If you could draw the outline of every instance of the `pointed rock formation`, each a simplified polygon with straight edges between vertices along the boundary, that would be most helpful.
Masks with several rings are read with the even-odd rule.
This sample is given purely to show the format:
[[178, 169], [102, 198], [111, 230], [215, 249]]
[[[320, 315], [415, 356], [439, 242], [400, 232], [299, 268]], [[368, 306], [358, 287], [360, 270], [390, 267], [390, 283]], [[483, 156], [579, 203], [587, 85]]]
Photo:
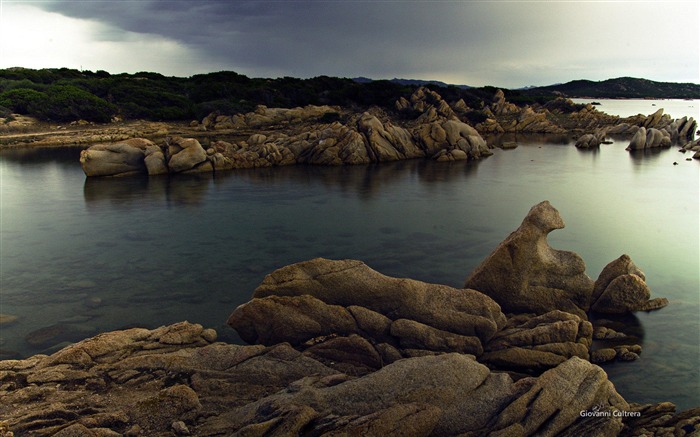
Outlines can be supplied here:
[[547, 200], [532, 207], [518, 229], [512, 233], [470, 274], [465, 283], [465, 287], [481, 291], [495, 300], [506, 313], [531, 313], [542, 314], [554, 310], [560, 310], [575, 314], [587, 321], [586, 313], [594, 282], [585, 274], [585, 263], [576, 253], [552, 249], [549, 245], [546, 237], [552, 230], [564, 228], [564, 222], [557, 211]]

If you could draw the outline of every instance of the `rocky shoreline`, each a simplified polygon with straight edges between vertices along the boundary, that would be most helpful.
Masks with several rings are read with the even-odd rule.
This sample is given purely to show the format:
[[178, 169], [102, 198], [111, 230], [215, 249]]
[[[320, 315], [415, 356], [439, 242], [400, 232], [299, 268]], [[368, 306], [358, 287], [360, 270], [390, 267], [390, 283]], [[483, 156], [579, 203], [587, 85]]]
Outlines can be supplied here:
[[[537, 108], [517, 106], [505, 100], [503, 92], [497, 91], [489, 105], [478, 109], [469, 108], [463, 100], [449, 104], [436, 91], [420, 88], [408, 99], [402, 98], [396, 101], [394, 115], [375, 107], [360, 113], [333, 106], [311, 106], [289, 109], [258, 106], [255, 111], [231, 116], [214, 113], [189, 126], [200, 132], [227, 133], [255, 132], [237, 141], [213, 140], [203, 146], [195, 137], [168, 136], [161, 145], [140, 137], [116, 143], [95, 145], [81, 153], [80, 161], [86, 176], [124, 176], [136, 174], [158, 175], [163, 174], [224, 171], [234, 169], [294, 165], [353, 165], [421, 158], [443, 161], [477, 160], [492, 155], [495, 146], [484, 138], [510, 133], [571, 135], [577, 138], [576, 147], [585, 148], [598, 147], [610, 135], [632, 139], [628, 149], [633, 150], [681, 145], [683, 151], [693, 150], [695, 159], [700, 159], [700, 142], [692, 142], [698, 124], [691, 117], [673, 120], [660, 109], [647, 117], [638, 116], [622, 119], [599, 112], [591, 105], [576, 105], [570, 100], [559, 98]], [[518, 144], [498, 142], [501, 148], [514, 148]], [[473, 127], [468, 123], [470, 119], [482, 120]]]
[[0, 135], [0, 148], [76, 146], [89, 149], [82, 154], [81, 162], [87, 176], [113, 176], [191, 172], [212, 172], [234, 169], [303, 164], [318, 165], [348, 165], [422, 158], [444, 161], [475, 160], [491, 155], [494, 148], [517, 148], [517, 142], [505, 141], [500, 137], [509, 134], [537, 134], [558, 135], [574, 139], [578, 148], [594, 148], [611, 138], [629, 140], [629, 150], [677, 146], [684, 152], [692, 151], [694, 159], [700, 159], [700, 140], [693, 141], [698, 123], [692, 118], [673, 119], [661, 109], [652, 114], [621, 118], [598, 111], [593, 104], [581, 105], [564, 98], [558, 98], [543, 105], [519, 107], [505, 100], [503, 92], [498, 90], [490, 101], [473, 109], [462, 100], [447, 103], [437, 92], [421, 87], [411, 97], [397, 100], [392, 111], [373, 107], [360, 109], [331, 106], [311, 106], [290, 109], [259, 106], [250, 113], [229, 115], [214, 112], [203, 119], [188, 124], [137, 121], [98, 125], [76, 122], [66, 126], [46, 126], [39, 133], [27, 117], [17, 116]]
[[115, 435], [463, 435], [467, 436], [586, 435], [696, 435], [700, 430], [700, 407], [677, 413], [672, 403], [636, 405], [622, 398], [596, 361], [643, 359], [641, 345], [620, 343], [616, 348], [601, 348], [593, 341], [625, 335], [597, 323], [591, 314], [621, 314], [658, 309], [669, 303], [663, 298], [652, 299], [643, 273], [626, 254], [608, 264], [595, 281], [584, 274], [585, 263], [576, 253], [552, 249], [545, 239], [551, 231], [565, 227], [559, 212], [546, 201], [532, 207], [519, 228], [506, 238], [467, 278], [463, 289], [382, 275], [360, 261], [316, 259], [284, 267], [267, 275], [248, 302], [233, 310], [227, 322], [249, 345], [218, 343], [216, 330], [185, 322], [150, 330], [137, 328], [100, 334], [49, 355], [37, 355], [26, 359], [0, 361], [0, 435], [110, 436]]

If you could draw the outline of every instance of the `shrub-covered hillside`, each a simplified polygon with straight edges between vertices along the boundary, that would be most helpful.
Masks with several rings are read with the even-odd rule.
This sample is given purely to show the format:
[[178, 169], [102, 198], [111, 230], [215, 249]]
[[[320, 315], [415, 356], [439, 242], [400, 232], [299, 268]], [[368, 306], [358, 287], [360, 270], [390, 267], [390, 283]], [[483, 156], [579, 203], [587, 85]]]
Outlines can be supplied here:
[[156, 73], [112, 74], [102, 71], [95, 72], [66, 69], [47, 69], [37, 70], [14, 68], [0, 71], [0, 111], [31, 115], [43, 120], [66, 121], [81, 119], [98, 122], [109, 121], [115, 114], [127, 119], [172, 120], [200, 119], [217, 109], [225, 113], [249, 111], [259, 104], [277, 107], [291, 107], [312, 104], [354, 105], [365, 106], [373, 105], [390, 106], [398, 96], [409, 95], [416, 88], [384, 81], [361, 84], [348, 79], [321, 77], [304, 80], [294, 78], [266, 79], [254, 79], [232, 72], [220, 72], [193, 76], [188, 78], [168, 77]]
[[[226, 71], [196, 75], [187, 78], [167, 77], [157, 73], [142, 72], [134, 74], [110, 74], [104, 71], [80, 71], [66, 68], [37, 70], [21, 68], [0, 69], [0, 116], [13, 112], [53, 121], [62, 122], [81, 119], [98, 122], [108, 122], [115, 114], [125, 119], [141, 119], [170, 121], [200, 119], [217, 110], [227, 114], [250, 111], [260, 104], [270, 107], [292, 107], [324, 104], [358, 108], [365, 108], [374, 105], [391, 110], [396, 100], [402, 96], [408, 98], [420, 85], [385, 80], [365, 82], [324, 76], [308, 79], [286, 77], [276, 79], [250, 78], [240, 74]], [[490, 101], [495, 91], [493, 87], [463, 89], [459, 87], [430, 84], [429, 88], [437, 90], [449, 103], [462, 99], [472, 108], [479, 108], [484, 100]], [[526, 103], [535, 102], [534, 98], [523, 99], [518, 91], [506, 91], [506, 97], [515, 102]]]
[[[395, 101], [401, 97], [408, 98], [421, 84], [436, 91], [450, 104], [462, 99], [471, 108], [477, 110], [490, 103], [496, 91], [495, 87], [468, 88], [429, 82], [398, 80], [356, 80], [323, 76], [307, 79], [286, 77], [277, 79], [251, 78], [234, 72], [226, 71], [196, 75], [187, 78], [171, 77], [149, 72], [111, 74], [105, 71], [82, 71], [66, 68], [37, 70], [22, 68], [0, 69], [0, 118], [12, 113], [34, 116], [42, 120], [64, 122], [82, 119], [97, 122], [107, 122], [117, 115], [124, 119], [141, 119], [157, 121], [199, 120], [216, 110], [226, 114], [251, 111], [260, 104], [270, 107], [293, 107], [309, 105], [337, 105], [361, 110], [374, 105], [393, 111]], [[700, 98], [700, 85], [659, 83], [641, 79], [621, 78], [602, 82], [576, 81], [563, 85], [523, 90], [504, 90], [506, 100], [518, 105], [543, 104], [559, 95], [598, 97], [613, 97]]]

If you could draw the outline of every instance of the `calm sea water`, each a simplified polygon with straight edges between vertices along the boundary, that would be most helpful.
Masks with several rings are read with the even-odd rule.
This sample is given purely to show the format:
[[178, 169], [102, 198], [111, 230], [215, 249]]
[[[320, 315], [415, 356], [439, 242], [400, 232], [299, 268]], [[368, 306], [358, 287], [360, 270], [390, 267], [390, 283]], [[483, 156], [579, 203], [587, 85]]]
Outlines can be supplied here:
[[655, 112], [662, 107], [665, 114], [669, 114], [675, 118], [680, 118], [684, 116], [692, 117], [697, 121], [700, 117], [700, 100], [685, 100], [679, 99], [657, 100], [633, 99], [571, 99], [577, 103], [586, 103], [597, 102], [601, 104], [595, 107], [600, 111], [623, 117], [633, 116], [639, 114], [647, 115]]
[[[437, 163], [418, 160], [377, 166], [330, 168], [302, 167], [236, 171], [224, 174], [166, 178], [86, 179], [79, 165], [77, 150], [36, 150], [6, 151], [0, 154], [0, 313], [19, 316], [19, 322], [1, 327], [0, 347], [7, 358], [11, 350], [24, 356], [44, 351], [51, 345], [29, 346], [24, 337], [42, 327], [61, 326], [60, 341], [76, 340], [103, 331], [133, 326], [154, 327], [186, 319], [218, 329], [222, 338], [236, 342], [235, 333], [223, 324], [233, 308], [246, 301], [266, 274], [281, 266], [316, 257], [360, 259], [382, 273], [457, 286], [522, 220], [532, 205], [547, 199], [558, 209], [568, 226], [549, 235], [554, 248], [576, 251], [586, 260], [589, 275], [595, 278], [606, 264], [626, 252], [645, 273], [654, 297], [666, 296], [672, 303], [665, 309], [628, 318], [626, 322], [643, 340], [644, 353], [639, 361], [605, 366], [617, 389], [631, 402], [673, 401], [682, 407], [700, 406], [700, 350], [700, 213], [699, 209], [700, 163], [675, 149], [629, 154], [623, 141], [601, 146], [599, 150], [579, 151], [570, 142], [558, 145], [521, 138], [516, 150], [495, 150], [495, 155], [479, 162]], [[637, 112], [654, 112], [645, 106]]]

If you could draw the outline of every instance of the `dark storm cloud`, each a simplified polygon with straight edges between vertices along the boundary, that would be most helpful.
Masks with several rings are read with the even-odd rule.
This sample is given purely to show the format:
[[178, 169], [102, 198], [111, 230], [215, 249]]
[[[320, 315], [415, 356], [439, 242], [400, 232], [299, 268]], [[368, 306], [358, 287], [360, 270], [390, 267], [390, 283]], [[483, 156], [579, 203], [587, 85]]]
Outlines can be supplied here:
[[[285, 76], [308, 77], [322, 75], [382, 78], [403, 77], [441, 80], [453, 83], [508, 86], [542, 85], [582, 78], [598, 80], [626, 75], [661, 80], [698, 80], [698, 28], [692, 17], [697, 17], [698, 2], [660, 2], [638, 1], [612, 2], [539, 0], [535, 1], [273, 1], [188, 1], [156, 0], [134, 1], [54, 1], [31, 3], [37, 7], [66, 16], [103, 23], [93, 38], [99, 41], [118, 41], [151, 36], [165, 38], [187, 48], [185, 58], [177, 61], [177, 74], [224, 70], [233, 70], [252, 76]], [[162, 60], [151, 60], [143, 58], [151, 70], [171, 74]]]
[[[442, 64], [461, 62], [472, 46], [489, 41], [488, 32], [495, 29], [490, 16], [477, 4], [446, 2], [334, 2], [256, 1], [248, 2], [184, 1], [90, 2], [55, 2], [43, 4], [45, 9], [68, 16], [105, 22], [127, 31], [160, 35], [177, 40], [198, 51], [201, 57], [212, 63], [275, 75], [283, 74], [309, 76], [321, 74], [348, 75], [370, 74], [384, 76], [400, 73], [413, 74], [440, 69]], [[119, 35], [110, 34], [102, 37], [119, 39]]]

